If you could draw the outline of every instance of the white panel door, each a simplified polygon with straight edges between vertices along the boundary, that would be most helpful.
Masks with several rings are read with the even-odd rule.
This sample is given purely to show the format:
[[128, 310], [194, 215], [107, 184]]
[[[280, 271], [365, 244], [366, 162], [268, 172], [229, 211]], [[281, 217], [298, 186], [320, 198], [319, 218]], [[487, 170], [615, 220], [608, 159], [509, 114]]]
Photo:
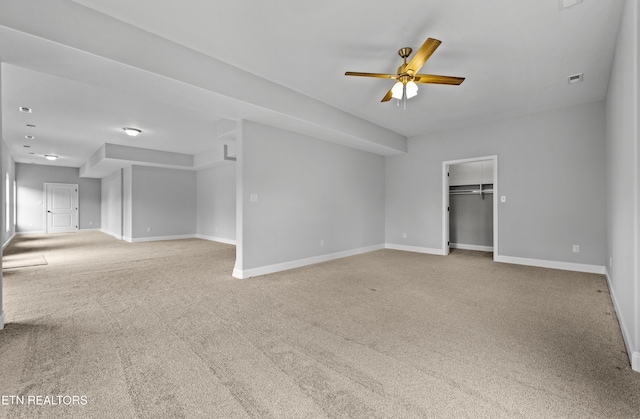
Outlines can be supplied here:
[[46, 233], [52, 233], [75, 232], [78, 230], [78, 185], [72, 184], [45, 184], [46, 204]]

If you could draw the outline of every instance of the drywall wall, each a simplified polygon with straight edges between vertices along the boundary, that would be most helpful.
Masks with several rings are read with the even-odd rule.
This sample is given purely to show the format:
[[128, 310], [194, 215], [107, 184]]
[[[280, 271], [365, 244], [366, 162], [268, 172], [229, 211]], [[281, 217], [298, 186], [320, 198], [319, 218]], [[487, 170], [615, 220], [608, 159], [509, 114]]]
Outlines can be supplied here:
[[122, 231], [123, 239], [131, 241], [132, 237], [132, 167], [130, 166], [122, 169]]
[[[3, 307], [3, 273], [1, 268], [0, 270], [0, 330], [4, 328], [5, 320], [5, 316]], [[4, 145], [4, 139], [2, 136], [3, 131], [2, 114], [2, 100], [0, 100], [0, 142]], [[2, 70], [1, 59], [0, 62], [0, 98], [2, 98]], [[4, 146], [0, 147], [0, 160], [4, 161], [4, 155], [6, 151]], [[0, 231], [5, 229], [4, 225], [5, 221], [0, 221]], [[0, 197], [4, 192], [3, 187], [0, 187]], [[0, 264], [2, 263], [0, 259]]]
[[[449, 197], [449, 205], [450, 209], [449, 218], [449, 239], [452, 247], [463, 248], [474, 250], [491, 250], [493, 246], [493, 194], [459, 194], [452, 193]], [[479, 190], [482, 183], [484, 189], [491, 189], [493, 184], [493, 160], [480, 161], [454, 164], [449, 166], [449, 186], [455, 190]]]
[[171, 169], [133, 165], [132, 169], [131, 186], [131, 222], [132, 241], [136, 241], [162, 238], [195, 237], [196, 231], [196, 172], [178, 169]]
[[626, 1], [619, 32], [606, 103], [606, 177], [607, 187], [604, 201], [608, 203], [606, 220], [607, 228], [607, 275], [625, 341], [634, 369], [640, 372], [640, 278], [638, 270], [640, 248], [638, 247], [640, 235], [638, 221], [640, 211], [638, 182], [639, 170], [639, 159], [638, 118], [640, 94], [638, 90], [638, 62], [640, 44], [638, 40], [639, 14], [637, 1]]
[[111, 235], [122, 240], [123, 232], [123, 228], [122, 217], [123, 213], [122, 180], [122, 170], [117, 170], [101, 179], [101, 230], [106, 233]]
[[197, 237], [229, 243], [235, 243], [236, 237], [236, 164], [232, 162], [227, 162], [197, 172], [196, 179], [197, 203]]
[[[409, 151], [406, 155], [386, 157], [386, 240], [389, 245], [408, 246], [428, 252], [442, 252], [443, 242], [442, 163], [446, 161], [492, 155], [497, 155], [499, 194], [506, 196], [506, 202], [499, 204], [498, 237], [500, 255], [538, 261], [557, 261], [604, 269], [605, 255], [604, 150], [604, 102], [595, 102], [572, 107], [547, 111], [415, 137], [409, 139]], [[580, 253], [573, 253], [572, 244], [580, 245]]]
[[21, 233], [44, 233], [43, 183], [66, 183], [79, 185], [79, 229], [99, 229], [101, 225], [101, 184], [99, 179], [79, 178], [79, 168], [16, 163], [17, 198], [18, 214], [16, 232]]
[[493, 198], [491, 194], [479, 195], [457, 195], [453, 194], [449, 196], [450, 216], [450, 240], [452, 247], [464, 248], [466, 246], [481, 246], [481, 248], [471, 250], [487, 250], [493, 246]]
[[[14, 209], [14, 191], [15, 169], [15, 163], [4, 140], [1, 141], [2, 151], [1, 157], [2, 179], [3, 188], [2, 191], [2, 218], [4, 222], [0, 234], [0, 241], [2, 244], [2, 249], [8, 245], [15, 234], [15, 219], [16, 215]], [[5, 203], [6, 195], [6, 183], [5, 176], [7, 172], [9, 175], [8, 199]], [[6, 223], [7, 217], [6, 218], [7, 210], [9, 214], [8, 223]]]
[[384, 239], [384, 162], [383, 157], [294, 133], [243, 120], [238, 140], [240, 171], [238, 178], [240, 229], [238, 243], [240, 255], [236, 263], [235, 276], [244, 277], [284, 269], [346, 254], [368, 250], [373, 246], [383, 247]]

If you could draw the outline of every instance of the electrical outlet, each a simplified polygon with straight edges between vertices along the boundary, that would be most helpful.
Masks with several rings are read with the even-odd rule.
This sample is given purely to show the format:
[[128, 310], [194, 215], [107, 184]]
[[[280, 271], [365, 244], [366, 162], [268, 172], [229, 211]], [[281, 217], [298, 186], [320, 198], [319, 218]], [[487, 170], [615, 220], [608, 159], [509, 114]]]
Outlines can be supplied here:
[[610, 257], [609, 260], [609, 267], [612, 268], [612, 257]]
[[324, 239], [321, 239], [320, 242], [320, 246], [324, 246]]
[[580, 252], [579, 245], [573, 245], [573, 251], [574, 253], [578, 253]]
[[407, 237], [407, 233], [405, 233], [407, 232], [403, 233], [402, 237], [406, 239]]
[[151, 232], [151, 227], [147, 227], [146, 231], [149, 232]]
[[506, 196], [501, 196], [501, 202], [504, 203], [506, 202]]

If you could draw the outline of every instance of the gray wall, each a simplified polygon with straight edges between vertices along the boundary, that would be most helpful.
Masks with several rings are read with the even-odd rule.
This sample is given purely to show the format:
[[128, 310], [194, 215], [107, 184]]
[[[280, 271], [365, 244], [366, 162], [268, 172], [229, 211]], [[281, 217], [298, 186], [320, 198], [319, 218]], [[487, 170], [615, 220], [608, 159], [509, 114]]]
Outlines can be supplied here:
[[132, 188], [132, 167], [130, 166], [122, 169], [122, 229], [123, 239], [132, 240], [132, 209], [133, 205]]
[[456, 244], [489, 247], [493, 247], [493, 196], [490, 194], [485, 194], [483, 199], [480, 195], [455, 195], [451, 194], [449, 199], [450, 213], [450, 243]]
[[132, 240], [157, 237], [186, 236], [196, 236], [196, 175], [194, 171], [141, 166], [133, 165], [131, 189], [132, 193]]
[[99, 229], [101, 225], [101, 185], [99, 179], [80, 178], [78, 168], [16, 163], [17, 198], [18, 204], [17, 232], [44, 232], [44, 226], [43, 187], [44, 183], [66, 183], [79, 185], [79, 229]]
[[[384, 157], [255, 123], [244, 121], [239, 142], [239, 159], [243, 159], [238, 167], [240, 213], [242, 228], [238, 230], [241, 254], [235, 268], [244, 270], [372, 246], [384, 243], [384, 168]], [[251, 193], [257, 195], [258, 202], [250, 202]]]
[[[2, 176], [1, 178], [3, 187], [1, 191], [2, 201], [2, 216], [3, 224], [1, 229], [0, 238], [3, 248], [7, 246], [15, 233], [15, 228], [14, 224], [16, 215], [14, 212], [14, 185], [13, 181], [15, 180], [15, 163], [4, 140], [1, 141], [2, 148], [1, 159]], [[9, 172], [10, 183], [9, 188], [9, 225], [5, 226], [6, 220], [6, 208], [4, 204], [5, 200], [5, 173]]]
[[236, 238], [236, 163], [229, 162], [213, 167], [198, 171], [196, 177], [197, 203], [197, 233], [199, 237], [216, 240], [235, 242]]
[[640, 276], [638, 270], [640, 227], [638, 220], [640, 212], [640, 205], [638, 201], [640, 194], [638, 179], [640, 158], [638, 154], [640, 149], [638, 120], [640, 94], [637, 89], [639, 84], [638, 63], [640, 43], [637, 36], [640, 19], [637, 2], [627, 0], [625, 4], [606, 102], [607, 170], [607, 192], [603, 197], [607, 204], [607, 263], [608, 276], [614, 301], [629, 353], [636, 370], [640, 372]]
[[[2, 82], [1, 59], [0, 62], [0, 141], [4, 147], [0, 147], [0, 159], [4, 160], [4, 156], [6, 152], [4, 145], [4, 139], [2, 136], [3, 131], [2, 114]], [[3, 276], [2, 269], [0, 269], [0, 329], [4, 329], [5, 320], [5, 316], [3, 308]], [[0, 221], [0, 230], [4, 230], [4, 221]], [[4, 192], [4, 187], [0, 187], [0, 197]]]
[[123, 235], [122, 212], [123, 214], [122, 179], [122, 170], [118, 170], [101, 179], [101, 230], [106, 233], [121, 239]]
[[[499, 195], [507, 195], [507, 202], [499, 205], [499, 255], [516, 257], [604, 266], [605, 259], [605, 205], [603, 197], [605, 192], [604, 141], [605, 112], [603, 101], [548, 111], [411, 138], [407, 155], [386, 157], [386, 241], [391, 244], [420, 247], [428, 249], [442, 249], [442, 165], [443, 161], [494, 155], [498, 155], [498, 179]], [[580, 244], [580, 253], [572, 253], [572, 244]], [[402, 232], [407, 232], [407, 238], [403, 240]]]

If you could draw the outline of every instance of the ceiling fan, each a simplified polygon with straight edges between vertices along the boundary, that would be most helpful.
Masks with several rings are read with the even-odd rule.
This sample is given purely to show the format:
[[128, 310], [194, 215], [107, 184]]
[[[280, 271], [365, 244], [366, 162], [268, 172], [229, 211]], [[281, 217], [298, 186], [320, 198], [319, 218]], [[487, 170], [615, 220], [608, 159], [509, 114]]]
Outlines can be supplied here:
[[394, 85], [383, 98], [380, 102], [386, 102], [393, 98], [400, 100], [404, 98], [406, 107], [406, 99], [411, 98], [417, 95], [418, 88], [417, 84], [436, 84], [459, 85], [466, 79], [462, 77], [458, 77], [424, 74], [418, 74], [418, 72], [425, 63], [440, 45], [441, 41], [432, 38], [428, 38], [407, 64], [407, 59], [413, 50], [408, 47], [403, 48], [398, 51], [398, 55], [403, 59], [403, 63], [398, 69], [396, 74], [371, 73], [355, 72], [346, 72], [345, 76], [354, 76], [395, 79], [397, 81]]

